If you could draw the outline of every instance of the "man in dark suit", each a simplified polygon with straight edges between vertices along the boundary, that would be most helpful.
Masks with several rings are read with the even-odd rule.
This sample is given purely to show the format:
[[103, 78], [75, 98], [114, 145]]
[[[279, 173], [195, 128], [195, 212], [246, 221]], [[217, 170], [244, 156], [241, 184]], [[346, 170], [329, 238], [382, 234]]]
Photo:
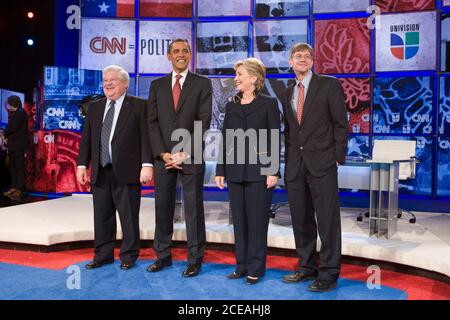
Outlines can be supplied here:
[[[158, 259], [147, 268], [148, 272], [156, 272], [172, 264], [171, 249], [175, 203], [176, 184], [178, 175], [180, 175], [182, 184], [188, 248], [188, 266], [183, 272], [183, 276], [190, 277], [197, 275], [200, 271], [206, 244], [205, 223], [203, 201], [203, 189], [205, 165], [203, 161], [203, 134], [210, 126], [212, 107], [212, 86], [210, 80], [205, 77], [190, 72], [188, 68], [192, 55], [189, 43], [182, 39], [176, 39], [170, 44], [167, 56], [173, 67], [173, 72], [152, 82], [148, 102], [148, 122], [152, 147], [155, 158], [155, 190], [156, 212], [156, 227], [154, 241], [154, 246]], [[177, 137], [171, 138], [176, 130], [193, 138], [183, 139], [179, 142]], [[195, 121], [199, 126], [197, 131], [199, 139], [193, 139]]]
[[139, 215], [140, 203], [140, 184], [151, 180], [153, 173], [153, 156], [151, 150], [146, 119], [146, 101], [127, 94], [129, 75], [125, 70], [118, 66], [108, 66], [103, 71], [103, 88], [106, 97], [91, 103], [83, 131], [79, 150], [77, 179], [83, 186], [88, 180], [87, 166], [91, 165], [91, 180], [94, 208], [95, 254], [93, 261], [86, 265], [89, 270], [114, 261], [114, 251], [116, 236], [116, 209], [119, 214], [123, 237], [120, 251], [121, 269], [126, 270], [132, 268], [139, 255], [140, 243]]
[[[289, 63], [296, 75], [295, 83], [288, 88], [284, 95], [283, 107], [284, 111], [286, 151], [285, 156], [285, 181], [287, 189], [297, 253], [299, 258], [299, 266], [298, 271], [283, 278], [286, 283], [293, 283], [311, 279], [315, 280], [308, 288], [312, 291], [323, 292], [333, 289], [336, 285], [340, 271], [341, 241], [341, 229], [337, 174], [337, 165], [345, 162], [348, 134], [348, 124], [344, 94], [341, 84], [336, 78], [314, 74], [311, 70], [314, 56], [312, 47], [305, 43], [296, 43], [290, 51]], [[317, 232], [320, 237], [322, 245], [320, 251], [320, 268], [316, 264]]]
[[13, 95], [7, 98], [7, 107], [10, 114], [8, 122], [8, 126], [5, 132], [6, 144], [8, 151], [12, 188], [8, 191], [4, 193], [4, 195], [15, 201], [21, 200], [24, 194], [25, 184], [25, 152], [28, 142], [27, 132], [28, 134], [28, 118], [26, 112], [22, 107], [22, 103], [19, 97], [15, 95]]

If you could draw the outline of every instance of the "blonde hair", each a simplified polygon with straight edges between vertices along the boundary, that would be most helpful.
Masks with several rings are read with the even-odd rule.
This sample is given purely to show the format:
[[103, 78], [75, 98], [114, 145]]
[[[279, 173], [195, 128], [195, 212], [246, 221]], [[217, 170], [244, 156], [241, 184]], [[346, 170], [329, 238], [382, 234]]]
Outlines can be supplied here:
[[237, 61], [234, 65], [234, 70], [236, 71], [238, 67], [243, 66], [251, 76], [253, 76], [257, 78], [255, 84], [255, 93], [254, 91], [255, 96], [260, 92], [261, 92], [264, 86], [265, 77], [266, 73], [266, 68], [265, 66], [259, 59], [255, 58], [248, 58], [246, 59]]

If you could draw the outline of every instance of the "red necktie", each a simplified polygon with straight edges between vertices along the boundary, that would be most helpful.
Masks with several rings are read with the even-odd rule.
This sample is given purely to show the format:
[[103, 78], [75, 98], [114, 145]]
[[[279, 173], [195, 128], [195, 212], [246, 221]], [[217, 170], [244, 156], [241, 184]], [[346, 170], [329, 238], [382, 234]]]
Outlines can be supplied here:
[[180, 75], [176, 75], [176, 81], [173, 88], [173, 96], [174, 110], [176, 110], [180, 96], [181, 92], [180, 78], [183, 77]]
[[299, 92], [297, 106], [297, 118], [299, 125], [301, 122], [303, 109], [304, 103], [304, 87], [302, 83], [300, 81], [299, 86]]

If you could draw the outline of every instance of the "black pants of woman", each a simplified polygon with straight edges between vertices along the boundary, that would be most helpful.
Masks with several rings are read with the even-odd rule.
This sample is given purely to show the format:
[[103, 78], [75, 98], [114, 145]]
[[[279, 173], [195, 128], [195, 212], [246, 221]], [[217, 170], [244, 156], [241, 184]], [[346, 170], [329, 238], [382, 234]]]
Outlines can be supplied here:
[[229, 192], [233, 221], [235, 241], [235, 252], [237, 264], [235, 272], [240, 273], [247, 273], [248, 276], [255, 277], [262, 277], [265, 273], [267, 249], [267, 238], [269, 219], [269, 213], [272, 197], [273, 188], [267, 190], [266, 181], [250, 182], [244, 182], [240, 183], [227, 181], [227, 184]]

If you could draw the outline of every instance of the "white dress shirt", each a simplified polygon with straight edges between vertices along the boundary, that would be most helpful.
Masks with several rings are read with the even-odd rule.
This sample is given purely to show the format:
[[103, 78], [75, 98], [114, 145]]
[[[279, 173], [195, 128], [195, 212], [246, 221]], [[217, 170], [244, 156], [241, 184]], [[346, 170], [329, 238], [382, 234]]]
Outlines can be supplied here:
[[[183, 84], [184, 84], [186, 78], [189, 71], [189, 69], [188, 68], [179, 74], [182, 76], [179, 81], [180, 83], [181, 89], [183, 88]], [[177, 74], [175, 71], [172, 71], [172, 90], [176, 82], [176, 78]]]

